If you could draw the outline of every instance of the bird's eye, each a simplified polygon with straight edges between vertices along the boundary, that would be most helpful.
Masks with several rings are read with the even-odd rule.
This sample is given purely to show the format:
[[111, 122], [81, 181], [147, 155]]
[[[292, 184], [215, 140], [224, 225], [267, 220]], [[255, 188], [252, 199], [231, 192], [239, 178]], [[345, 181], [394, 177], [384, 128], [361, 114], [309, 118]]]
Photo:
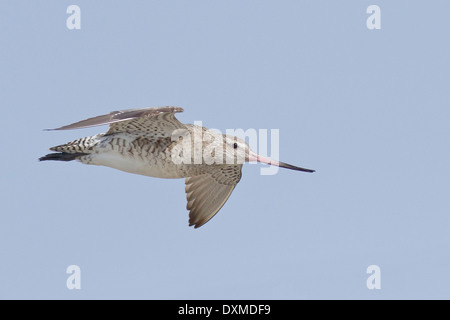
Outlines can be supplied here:
[[236, 143], [234, 143], [233, 146], [234, 149], [237, 149], [238, 148], [238, 144]]

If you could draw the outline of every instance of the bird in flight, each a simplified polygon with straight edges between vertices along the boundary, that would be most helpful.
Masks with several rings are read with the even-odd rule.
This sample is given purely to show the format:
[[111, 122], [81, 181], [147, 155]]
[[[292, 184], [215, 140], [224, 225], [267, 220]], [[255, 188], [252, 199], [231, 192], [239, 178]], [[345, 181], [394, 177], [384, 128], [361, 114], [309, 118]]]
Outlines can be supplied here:
[[84, 120], [63, 127], [47, 130], [63, 130], [78, 129], [109, 124], [109, 130], [105, 133], [78, 139], [68, 143], [50, 148], [53, 152], [38, 159], [42, 161], [50, 160], [65, 161], [77, 160], [85, 164], [101, 165], [136, 174], [161, 178], [185, 178], [185, 189], [189, 214], [189, 226], [200, 227], [210, 220], [223, 206], [241, 178], [241, 170], [244, 162], [255, 161], [294, 170], [313, 173], [314, 170], [298, 167], [261, 156], [252, 151], [244, 140], [230, 135], [222, 134], [204, 127], [190, 124], [183, 124], [176, 119], [175, 113], [182, 112], [182, 107], [160, 107], [156, 108], [133, 109], [118, 111]]

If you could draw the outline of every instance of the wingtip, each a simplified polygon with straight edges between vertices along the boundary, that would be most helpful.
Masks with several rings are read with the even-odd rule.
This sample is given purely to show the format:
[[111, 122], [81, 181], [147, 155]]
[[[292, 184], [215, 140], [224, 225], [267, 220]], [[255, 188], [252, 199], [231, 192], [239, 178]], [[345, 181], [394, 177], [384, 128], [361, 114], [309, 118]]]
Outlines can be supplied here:
[[189, 222], [189, 227], [194, 227], [192, 228], [197, 229], [204, 225], [205, 223], [209, 221], [210, 220], [203, 222], [202, 221], [198, 222], [200, 221], [193, 222]]
[[63, 127], [60, 127], [56, 128], [48, 128], [42, 130], [44, 131], [55, 131], [62, 130], [65, 128]]
[[183, 108], [174, 106], [173, 109], [175, 112], [184, 112], [184, 109]]
[[196, 223], [190, 222], [189, 225], [189, 227], [193, 227], [195, 229], [199, 228], [201, 225], [199, 225]]

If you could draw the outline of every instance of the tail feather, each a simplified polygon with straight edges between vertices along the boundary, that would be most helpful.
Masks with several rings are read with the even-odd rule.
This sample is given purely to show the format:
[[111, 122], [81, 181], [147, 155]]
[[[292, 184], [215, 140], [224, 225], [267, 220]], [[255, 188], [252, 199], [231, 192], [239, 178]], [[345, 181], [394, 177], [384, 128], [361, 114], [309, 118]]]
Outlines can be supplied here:
[[103, 135], [104, 134], [100, 134], [94, 136], [81, 138], [67, 143], [50, 148], [50, 150], [58, 152], [69, 153], [86, 153], [84, 152], [90, 153], [95, 146], [99, 141], [99, 137], [100, 139]]
[[39, 161], [55, 160], [56, 161], [71, 161], [76, 159], [81, 156], [88, 155], [87, 153], [70, 153], [63, 152], [59, 153], [51, 153], [39, 158]]

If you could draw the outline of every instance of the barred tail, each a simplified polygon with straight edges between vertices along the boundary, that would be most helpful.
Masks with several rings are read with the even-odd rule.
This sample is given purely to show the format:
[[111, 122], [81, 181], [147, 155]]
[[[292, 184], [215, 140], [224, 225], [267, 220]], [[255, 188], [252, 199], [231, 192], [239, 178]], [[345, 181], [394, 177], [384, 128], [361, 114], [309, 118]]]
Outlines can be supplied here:
[[81, 138], [67, 143], [62, 145], [60, 145], [50, 148], [50, 150], [59, 152], [68, 153], [91, 153], [93, 148], [99, 141], [99, 138], [104, 135], [103, 134], [99, 135], [94, 136]]
[[79, 157], [90, 154], [95, 146], [99, 143], [100, 139], [99, 138], [104, 134], [100, 134], [94, 136], [82, 138], [72, 141], [68, 143], [50, 148], [50, 150], [58, 152], [56, 153], [50, 153], [38, 159], [41, 161], [51, 160], [64, 161], [71, 161], [76, 159]]

